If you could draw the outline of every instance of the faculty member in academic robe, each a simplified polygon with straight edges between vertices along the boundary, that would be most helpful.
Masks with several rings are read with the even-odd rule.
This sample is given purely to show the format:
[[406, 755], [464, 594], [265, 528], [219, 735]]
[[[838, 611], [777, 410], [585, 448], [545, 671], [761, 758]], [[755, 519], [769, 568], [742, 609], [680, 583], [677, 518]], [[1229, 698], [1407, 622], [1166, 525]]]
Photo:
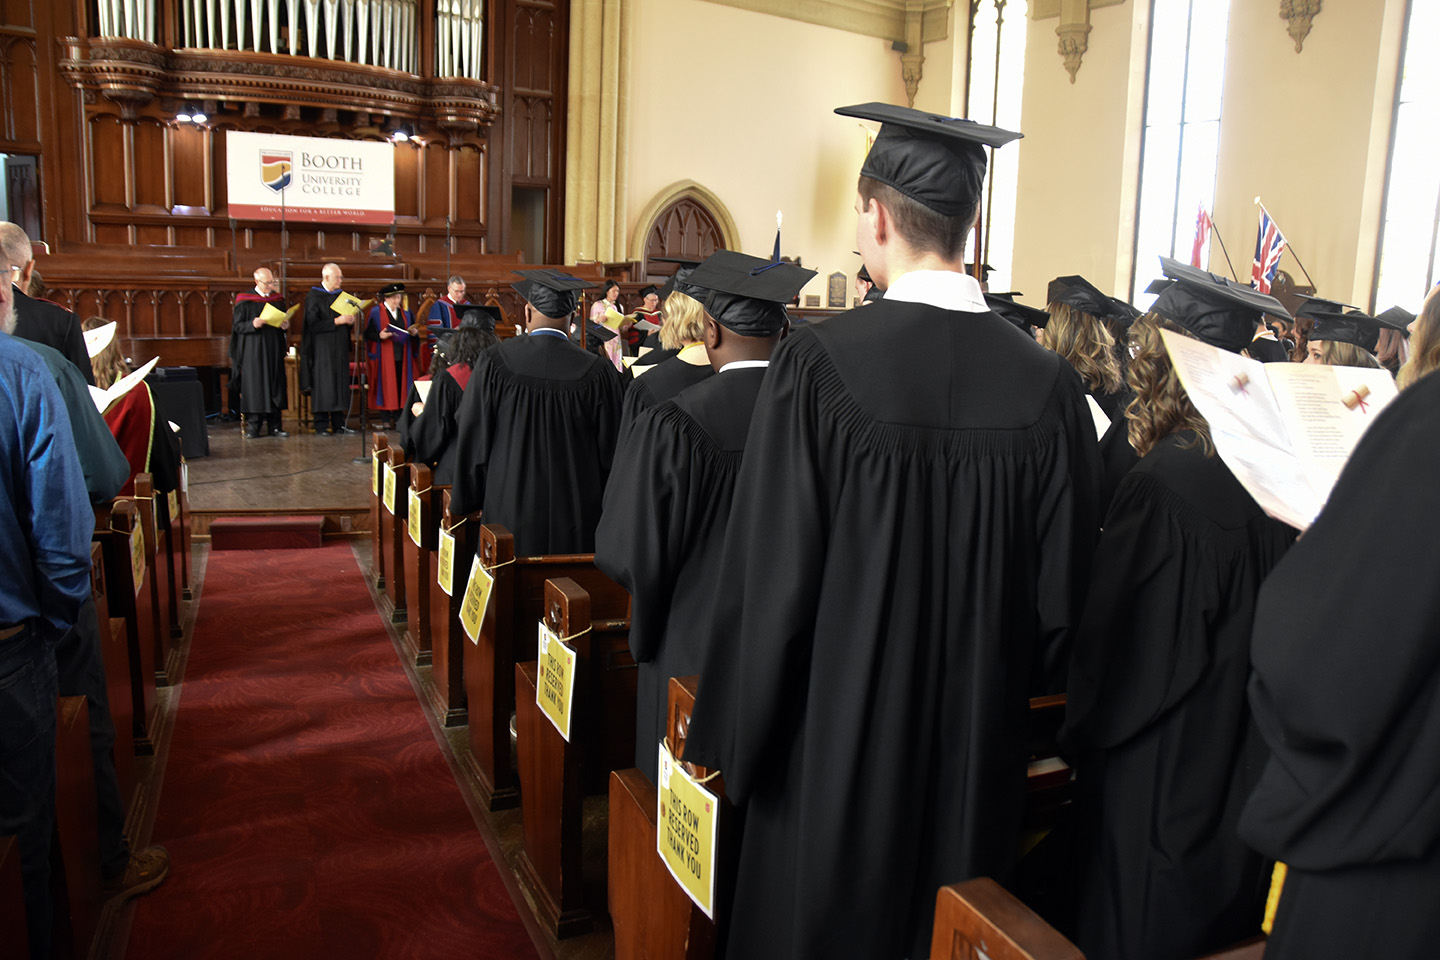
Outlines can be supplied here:
[[[596, 566], [632, 593], [630, 649], [638, 665], [636, 741], [636, 765], [654, 782], [659, 744], [665, 724], [669, 678], [698, 673], [703, 665], [723, 539], [753, 409], [772, 351], [789, 325], [784, 307], [816, 272], [785, 264], [752, 277], [750, 271], [768, 261], [720, 250], [696, 271], [690, 282], [709, 291], [709, 315], [702, 315], [703, 344], [715, 374], [676, 393], [673, 399], [642, 411], [622, 438], [605, 495], [604, 509], [596, 537]], [[682, 360], [672, 359], [635, 384]]]
[[282, 428], [282, 412], [287, 406], [285, 364], [289, 319], [281, 319], [277, 327], [260, 318], [267, 305], [284, 313], [286, 307], [273, 274], [268, 268], [260, 267], [254, 272], [255, 290], [238, 293], [232, 313], [232, 334], [231, 345], [234, 373], [240, 384], [241, 410], [246, 420], [244, 437], [253, 439], [266, 434], [281, 438], [289, 436]]
[[1121, 481], [1105, 520], [1071, 662], [1066, 724], [1061, 734], [1077, 775], [1076, 828], [1080, 858], [1078, 944], [1091, 960], [1187, 960], [1258, 934], [1264, 899], [1265, 863], [1234, 832], [1240, 809], [1266, 756], [1245, 700], [1251, 626], [1259, 587], [1294, 540], [1297, 531], [1265, 515], [1216, 453], [1208, 427], [1174, 374], [1160, 331], [1169, 330], [1239, 354], [1248, 345], [1262, 311], [1285, 316], [1285, 308], [1272, 298], [1163, 257], [1165, 276], [1175, 279], [1131, 329], [1137, 349], [1127, 373], [1136, 398], [1128, 415], [1130, 439], [1142, 459]]
[[[1440, 937], [1440, 711], [1440, 557], [1440, 513], [1433, 505], [1440, 482], [1440, 379], [1434, 350], [1420, 365], [1401, 369], [1402, 392], [1364, 433], [1319, 516], [1261, 590], [1251, 648], [1250, 704], [1271, 756], [1240, 818], [1240, 836], [1264, 855], [1286, 863], [1265, 960], [1351, 960], [1359, 957], [1414, 958], [1435, 956]], [[1428, 313], [1432, 328], [1427, 343], [1440, 343], [1439, 286], [1430, 293], [1411, 337], [1418, 341]]]
[[728, 796], [746, 807], [733, 909], [719, 918], [729, 958], [927, 957], [939, 886], [980, 873], [1005, 878], [1015, 860], [1026, 781], [1028, 697], [1062, 679], [1064, 652], [1099, 523], [1095, 508], [1098, 461], [1094, 428], [1075, 371], [987, 309], [977, 282], [961, 273], [965, 239], [974, 223], [986, 170], [986, 146], [1001, 146], [1019, 134], [899, 107], [870, 103], [836, 112], [884, 122], [861, 171], [857, 199], [859, 251], [886, 298], [791, 334], [776, 350], [757, 399], [726, 535], [708, 649], [685, 758], [722, 771]]
[[457, 516], [483, 510], [486, 521], [502, 524], [514, 534], [516, 555], [593, 552], [595, 530], [617, 438], [622, 384], [613, 366], [569, 341], [566, 332], [577, 305], [578, 291], [592, 284], [557, 271], [537, 269], [516, 271], [523, 278], [512, 286], [525, 299], [524, 322], [527, 335], [511, 338], [479, 356], [460, 405], [451, 510]]
[[338, 264], [330, 263], [322, 267], [322, 283], [309, 291], [305, 299], [301, 349], [302, 365], [302, 389], [309, 389], [315, 430], [325, 435], [354, 433], [345, 425], [351, 401], [350, 390], [351, 336], [356, 317], [337, 315], [332, 308], [342, 290], [343, 274]]
[[415, 376], [417, 360], [413, 348], [419, 340], [411, 333], [413, 321], [410, 312], [402, 307], [405, 285], [397, 282], [383, 286], [379, 292], [379, 302], [372, 307], [367, 316], [364, 337], [369, 344], [368, 358], [371, 365], [369, 400], [371, 409], [396, 413], [401, 409], [402, 402], [408, 395]]
[[4, 266], [11, 268], [13, 305], [15, 320], [13, 335], [22, 339], [44, 344], [58, 350], [75, 365], [88, 385], [95, 385], [79, 319], [74, 313], [55, 303], [27, 295], [24, 291], [29, 287], [35, 268], [31, 241], [21, 227], [8, 221], [0, 221], [0, 251], [4, 257]]

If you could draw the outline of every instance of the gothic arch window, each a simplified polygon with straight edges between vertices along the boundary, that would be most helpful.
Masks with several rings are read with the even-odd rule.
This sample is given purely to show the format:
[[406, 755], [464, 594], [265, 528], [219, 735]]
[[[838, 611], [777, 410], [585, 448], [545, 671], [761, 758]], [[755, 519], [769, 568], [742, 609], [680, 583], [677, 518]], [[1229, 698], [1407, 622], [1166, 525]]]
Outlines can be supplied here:
[[693, 182], [680, 182], [657, 195], [639, 221], [645, 231], [637, 236], [639, 249], [634, 250], [634, 257], [645, 261], [647, 276], [664, 277], [673, 272], [673, 264], [652, 262], [654, 258], [665, 257], [702, 260], [718, 249], [738, 249], [738, 232], [725, 206], [713, 194]]

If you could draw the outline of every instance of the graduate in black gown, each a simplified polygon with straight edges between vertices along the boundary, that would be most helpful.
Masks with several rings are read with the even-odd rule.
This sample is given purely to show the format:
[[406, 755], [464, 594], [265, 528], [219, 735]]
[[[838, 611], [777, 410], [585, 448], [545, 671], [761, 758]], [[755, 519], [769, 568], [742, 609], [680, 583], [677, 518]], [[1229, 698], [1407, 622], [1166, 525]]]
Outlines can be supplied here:
[[698, 673], [703, 663], [725, 529], [753, 408], [771, 354], [789, 323], [784, 307], [816, 272], [786, 264], [753, 278], [748, 271], [768, 261], [720, 250], [696, 276], [712, 275], [716, 291], [702, 320], [705, 351], [716, 374], [678, 393], [673, 399], [642, 411], [618, 446], [596, 540], [596, 565], [632, 594], [630, 649], [638, 664], [636, 744], [636, 766], [655, 780], [658, 744], [664, 731], [669, 678]]
[[694, 296], [704, 295], [699, 289], [687, 285], [688, 293], [678, 289], [671, 292], [665, 301], [665, 321], [661, 330], [662, 342], [676, 347], [674, 355], [651, 366], [628, 383], [622, 404], [621, 435], [622, 439], [639, 413], [673, 397], [688, 387], [708, 379], [714, 372], [708, 359], [703, 339], [705, 328], [704, 308]]
[[1381, 364], [1376, 354], [1382, 328], [1402, 332], [1406, 326], [1388, 318], [1371, 316], [1355, 309], [1330, 310], [1321, 308], [1312, 310], [1308, 314], [1314, 322], [1307, 340], [1307, 362], [1328, 365], [1380, 369]]
[[460, 403], [451, 506], [456, 516], [483, 510], [485, 521], [505, 525], [512, 532], [517, 556], [593, 552], [595, 530], [617, 438], [622, 383], [613, 365], [570, 342], [566, 334], [579, 290], [593, 285], [554, 270], [524, 270], [514, 288], [525, 300], [525, 336], [512, 338], [480, 354]]
[[1131, 330], [1137, 349], [1128, 373], [1137, 397], [1129, 415], [1129, 434], [1142, 458], [1119, 485], [1105, 520], [1070, 668], [1066, 724], [1061, 734], [1077, 772], [1076, 824], [1082, 863], [1077, 944], [1091, 960], [1187, 960], [1259, 933], [1268, 867], [1234, 832], [1240, 809], [1266, 756], [1245, 700], [1251, 626], [1259, 587], [1296, 537], [1296, 530], [1266, 516], [1214, 451], [1208, 427], [1176, 379], [1159, 332], [1168, 328], [1238, 353], [1247, 346], [1261, 311], [1285, 312], [1274, 299], [1164, 258], [1166, 276], [1178, 277]]
[[253, 439], [266, 434], [281, 438], [289, 436], [282, 428], [282, 411], [287, 407], [287, 390], [285, 372], [289, 320], [282, 320], [279, 327], [260, 321], [260, 315], [268, 305], [283, 312], [287, 309], [271, 270], [261, 266], [254, 272], [255, 288], [237, 295], [232, 314], [231, 352], [234, 369], [233, 375], [240, 384], [240, 408], [246, 419], [244, 436]]
[[[1435, 956], [1440, 938], [1440, 702], [1440, 598], [1433, 586], [1440, 577], [1440, 513], [1432, 505], [1440, 476], [1440, 378], [1410, 366], [1401, 373], [1402, 393], [1376, 420], [1357, 445], [1321, 513], [1261, 592], [1251, 648], [1250, 704], [1272, 755], [1240, 818], [1240, 834], [1259, 851], [1287, 864], [1265, 960], [1348, 960], [1359, 957], [1414, 958]], [[1432, 290], [1411, 337], [1420, 347], [1426, 315], [1440, 328], [1440, 294]], [[1311, 583], [1314, 590], [1295, 590], [1299, 582]]]
[[310, 391], [315, 430], [325, 435], [354, 433], [345, 425], [351, 403], [350, 390], [351, 336], [358, 315], [338, 316], [331, 307], [342, 291], [343, 274], [338, 264], [330, 263], [322, 267], [322, 285], [310, 288], [304, 302], [301, 353], [302, 388]]
[[493, 332], [493, 322], [479, 309], [467, 305], [461, 309], [460, 325], [456, 329], [437, 331], [435, 357], [439, 369], [433, 374], [429, 394], [406, 430], [407, 453], [415, 459], [431, 466], [434, 471], [434, 484], [448, 485], [453, 482], [457, 440], [459, 433], [458, 415], [464, 392], [470, 380], [473, 367], [481, 352], [500, 343]]
[[1002, 145], [1019, 135], [900, 107], [871, 103], [837, 113], [884, 121], [857, 184], [857, 244], [885, 299], [794, 331], [776, 350], [756, 402], [718, 575], [708, 650], [685, 758], [723, 771], [727, 796], [745, 807], [733, 908], [719, 917], [728, 958], [922, 957], [928, 954], [936, 891], [943, 884], [981, 874], [1005, 877], [1016, 858], [1027, 758], [1025, 734], [1029, 695], [1058, 681], [1099, 523], [1095, 508], [1098, 461], [1093, 424], [1075, 371], [987, 309], [977, 281], [961, 273], [965, 238], [975, 218], [986, 168], [985, 145]]

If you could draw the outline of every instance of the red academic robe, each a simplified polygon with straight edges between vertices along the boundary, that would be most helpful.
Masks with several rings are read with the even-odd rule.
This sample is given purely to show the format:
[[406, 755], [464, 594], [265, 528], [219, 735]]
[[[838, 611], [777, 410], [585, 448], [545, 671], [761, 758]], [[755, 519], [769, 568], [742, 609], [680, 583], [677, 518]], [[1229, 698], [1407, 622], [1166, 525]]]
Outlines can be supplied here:
[[[369, 402], [372, 409], [383, 410], [399, 410], [410, 389], [416, 373], [415, 357], [413, 353], [414, 340], [407, 331], [412, 322], [410, 312], [403, 310], [393, 323], [390, 315], [383, 305], [376, 305], [370, 309], [365, 336], [370, 343], [369, 354], [369, 372], [370, 381]], [[379, 334], [388, 329], [393, 335], [390, 339], [381, 339]]]

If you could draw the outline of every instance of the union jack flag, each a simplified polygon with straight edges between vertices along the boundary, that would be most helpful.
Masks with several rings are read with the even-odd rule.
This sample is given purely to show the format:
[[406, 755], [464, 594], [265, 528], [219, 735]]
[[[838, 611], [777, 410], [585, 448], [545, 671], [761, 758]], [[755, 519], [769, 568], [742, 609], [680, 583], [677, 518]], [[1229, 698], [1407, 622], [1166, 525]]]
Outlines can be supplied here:
[[1262, 293], [1270, 294], [1272, 284], [1276, 276], [1280, 259], [1286, 245], [1286, 240], [1276, 224], [1262, 205], [1255, 252], [1252, 267], [1252, 286]]

